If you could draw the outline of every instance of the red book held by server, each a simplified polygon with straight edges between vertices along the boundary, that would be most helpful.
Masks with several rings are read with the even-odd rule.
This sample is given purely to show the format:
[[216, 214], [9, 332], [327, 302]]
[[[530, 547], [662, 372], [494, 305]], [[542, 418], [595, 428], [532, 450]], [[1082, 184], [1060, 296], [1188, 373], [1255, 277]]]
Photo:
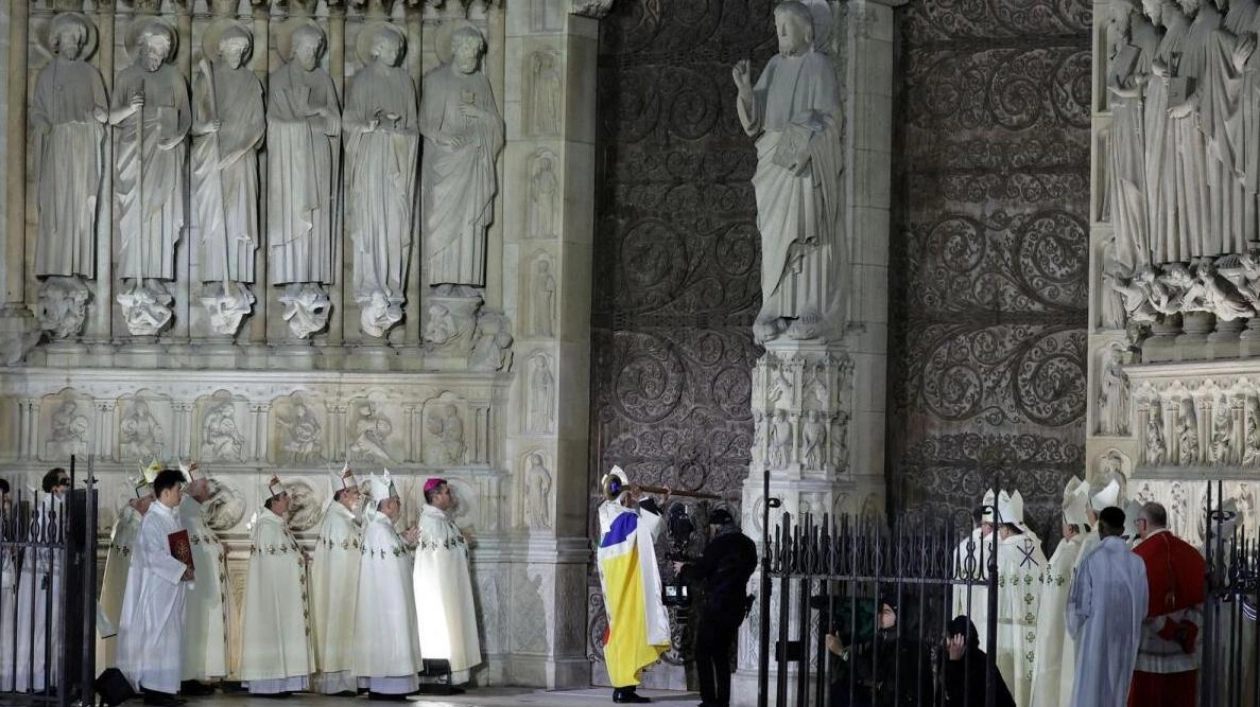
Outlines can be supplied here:
[[194, 565], [191, 549], [190, 537], [187, 530], [181, 530], [168, 534], [168, 545], [172, 556], [176, 559], [182, 562], [191, 569]]

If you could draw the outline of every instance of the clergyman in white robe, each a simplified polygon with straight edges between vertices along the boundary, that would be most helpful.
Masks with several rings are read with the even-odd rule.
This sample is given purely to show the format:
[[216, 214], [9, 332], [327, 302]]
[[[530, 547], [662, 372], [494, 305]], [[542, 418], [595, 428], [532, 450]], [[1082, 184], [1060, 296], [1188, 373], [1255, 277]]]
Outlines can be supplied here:
[[181, 495], [179, 485], [163, 489], [163, 471], [154, 483], [159, 497], [144, 517], [134, 545], [119, 628], [118, 667], [137, 690], [162, 693], [172, 696], [179, 692], [182, 675], [182, 646], [188, 585], [185, 578], [197, 579], [185, 564], [171, 554], [169, 536], [183, 529], [177, 510]]
[[323, 694], [356, 693], [357, 687], [354, 672], [355, 607], [358, 592], [361, 551], [361, 524], [352, 509], [359, 501], [358, 489], [352, 475], [346, 486], [338, 488], [330, 495], [336, 497], [326, 509], [311, 567], [312, 643], [319, 674], [316, 689]]
[[[1065, 619], [1067, 631], [1076, 643], [1076, 677], [1071, 704], [1075, 707], [1125, 707], [1136, 659], [1142, 621], [1147, 611], [1148, 590], [1144, 563], [1119, 536], [1123, 526], [1122, 521], [1118, 527], [1103, 529], [1103, 541], [1080, 563], [1071, 588]], [[1105, 514], [1100, 524], [1106, 525]]]
[[1070, 588], [1088, 519], [1089, 486], [1085, 481], [1073, 476], [1065, 487], [1062, 508], [1062, 539], [1049, 561], [1043, 574], [1037, 622], [1036, 650], [1032, 688], [1032, 707], [1069, 707], [1075, 671], [1075, 646], [1066, 632], [1064, 617]]
[[280, 481], [273, 477], [267, 488], [271, 494], [264, 509], [260, 510], [253, 531], [243, 613], [240, 677], [252, 694], [280, 694], [309, 690], [309, 678], [316, 668], [311, 647], [306, 568], [306, 557], [287, 525], [289, 497]]
[[402, 508], [392, 486], [373, 474], [370, 482], [373, 486], [372, 499], [385, 499], [377, 502], [377, 509], [368, 512], [368, 522], [364, 530], [360, 570], [357, 574], [359, 600], [355, 611], [354, 658], [354, 674], [367, 679], [370, 693], [382, 695], [406, 695], [419, 690], [418, 673], [423, 669], [419, 635], [416, 630], [399, 630], [403, 627], [417, 627], [417, 617], [413, 583], [413, 559], [410, 541], [416, 538], [413, 530], [406, 539], [392, 526]]
[[430, 489], [433, 479], [426, 483], [425, 495], [428, 502], [422, 508], [414, 578], [417, 615], [422, 626], [420, 640], [424, 659], [449, 660], [453, 684], [468, 682], [470, 669], [481, 663], [481, 659], [468, 559], [468, 547], [464, 535], [446, 513], [451, 504], [449, 487], [444, 482]]
[[971, 533], [959, 543], [954, 556], [954, 576], [961, 581], [954, 585], [951, 616], [967, 615], [978, 629], [980, 650], [987, 650], [987, 630], [983, 630], [988, 625], [988, 588], [986, 584], [988, 574], [987, 563], [992, 551], [994, 539], [990, 533], [985, 533], [983, 527], [975, 527]]
[[[18, 586], [17, 611], [17, 644], [15, 660], [15, 691], [44, 691], [46, 673], [51, 679], [51, 686], [57, 686], [59, 679], [59, 661], [53, 660], [51, 665], [45, 666], [46, 650], [56, 657], [61, 651], [61, 603], [57, 599], [62, 594], [63, 580], [61, 565], [63, 549], [46, 547], [38, 548], [24, 547]], [[20, 537], [33, 539], [46, 538], [50, 542], [59, 542], [65, 503], [58, 491], [54, 490], [41, 497], [32, 519], [30, 534], [22, 533]]]
[[[120, 510], [112, 532], [104, 567], [101, 590], [99, 596], [99, 605], [106, 618], [115, 626], [119, 624], [134, 544], [143, 518], [152, 502], [152, 495], [132, 500]], [[106, 668], [116, 666], [117, 635], [108, 638], [97, 636], [96, 665], [98, 674]]]
[[235, 623], [236, 615], [234, 598], [228, 582], [226, 550], [217, 535], [206, 523], [204, 504], [209, 498], [209, 489], [205, 477], [194, 472], [194, 479], [183, 498], [179, 510], [181, 520], [189, 532], [197, 579], [190, 592], [188, 603], [183, 675], [185, 681], [205, 682], [228, 677], [228, 627]]

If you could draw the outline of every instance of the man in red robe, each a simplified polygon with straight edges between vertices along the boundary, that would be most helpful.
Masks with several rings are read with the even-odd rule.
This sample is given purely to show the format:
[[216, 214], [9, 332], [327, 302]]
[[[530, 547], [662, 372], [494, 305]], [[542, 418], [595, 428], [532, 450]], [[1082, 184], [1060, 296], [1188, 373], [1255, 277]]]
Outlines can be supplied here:
[[1147, 618], [1143, 621], [1140, 645], [1128, 703], [1129, 707], [1194, 707], [1197, 702], [1197, 683], [1200, 654], [1198, 643], [1206, 583], [1206, 564], [1201, 554], [1193, 547], [1167, 530], [1167, 510], [1159, 503], [1148, 503], [1143, 506], [1135, 524], [1143, 541], [1133, 550], [1145, 562], [1149, 592]]

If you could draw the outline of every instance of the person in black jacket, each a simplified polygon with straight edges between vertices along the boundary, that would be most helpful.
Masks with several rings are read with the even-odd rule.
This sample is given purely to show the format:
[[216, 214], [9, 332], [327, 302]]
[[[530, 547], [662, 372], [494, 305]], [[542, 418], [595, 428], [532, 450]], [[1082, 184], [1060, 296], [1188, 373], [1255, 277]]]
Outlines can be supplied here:
[[[978, 633], [974, 624], [967, 616], [961, 615], [954, 618], [948, 625], [948, 635], [945, 641], [942, 671], [945, 707], [984, 707], [986, 700], [987, 655], [980, 649]], [[1001, 675], [995, 668], [994, 673], [995, 707], [1015, 707], [1015, 702]]]
[[673, 562], [673, 568], [686, 581], [700, 584], [703, 589], [703, 602], [699, 615], [694, 654], [703, 707], [730, 707], [731, 655], [736, 643], [739, 628], [747, 612], [747, 584], [757, 565], [756, 545], [743, 534], [728, 511], [719, 508], [709, 516], [710, 540], [698, 562], [692, 563]]
[[[852, 645], [846, 645], [840, 631], [833, 630], [825, 636], [826, 647], [837, 659], [831, 677], [829, 707], [925, 707], [932, 704], [933, 680], [927, 651], [917, 637], [917, 623], [908, 611], [902, 613], [901, 608], [913, 609], [914, 599], [904, 594], [899, 597], [896, 591], [888, 590], [879, 597], [872, 634], [853, 641]], [[858, 599], [869, 606], [874, 600]]]

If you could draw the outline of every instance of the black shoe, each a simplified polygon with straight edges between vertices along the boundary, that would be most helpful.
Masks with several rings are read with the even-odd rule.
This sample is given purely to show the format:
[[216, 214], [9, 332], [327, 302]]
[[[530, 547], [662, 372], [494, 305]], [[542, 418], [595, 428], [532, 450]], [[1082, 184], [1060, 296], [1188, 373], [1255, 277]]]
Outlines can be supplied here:
[[407, 701], [407, 694], [389, 694], [369, 691], [368, 696], [368, 700], [379, 701], [391, 701], [402, 702]]
[[356, 691], [346, 690], [335, 693], [329, 696], [344, 697], [355, 697], [362, 692], [368, 692], [365, 688], [364, 690]]
[[178, 707], [179, 703], [174, 695], [166, 693], [146, 690], [144, 692], [144, 704], [156, 707]]
[[181, 683], [180, 693], [184, 695], [193, 696], [204, 696], [214, 694], [215, 690], [215, 686], [196, 681], [186, 681]]
[[619, 688], [614, 690], [613, 697], [613, 702], [620, 704], [642, 704], [651, 702], [650, 698], [638, 695], [634, 688]]
[[251, 697], [265, 698], [270, 699], [285, 699], [291, 697], [293, 693], [290, 691], [282, 691], [284, 692], [270, 693], [251, 693]]

